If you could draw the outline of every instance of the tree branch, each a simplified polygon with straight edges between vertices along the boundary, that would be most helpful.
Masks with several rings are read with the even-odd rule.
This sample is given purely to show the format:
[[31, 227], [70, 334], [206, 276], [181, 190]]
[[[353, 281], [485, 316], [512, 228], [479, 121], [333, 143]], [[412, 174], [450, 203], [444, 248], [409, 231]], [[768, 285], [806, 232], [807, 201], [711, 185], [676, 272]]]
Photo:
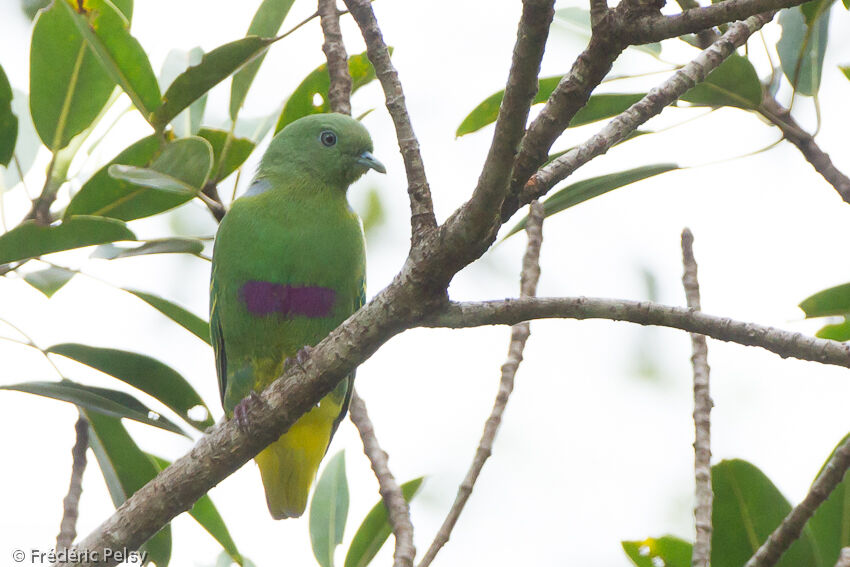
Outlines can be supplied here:
[[771, 327], [737, 321], [683, 308], [652, 303], [625, 300], [578, 297], [574, 298], [530, 298], [477, 302], [452, 302], [441, 311], [422, 321], [421, 326], [459, 329], [487, 325], [512, 325], [525, 320], [547, 318], [584, 319], [603, 319], [674, 328], [701, 334], [720, 340], [748, 346], [756, 346], [775, 353], [784, 358], [788, 357], [850, 368], [850, 345], [832, 340], [820, 339]]
[[850, 547], [845, 547], [841, 549], [839, 557], [834, 567], [850, 567]]
[[328, 93], [330, 106], [333, 112], [351, 115], [350, 97], [352, 88], [352, 80], [348, 68], [348, 57], [345, 49], [339, 24], [339, 13], [336, 6], [336, 0], [318, 0], [318, 11], [325, 41], [322, 48], [326, 56], [330, 80]]
[[795, 507], [761, 546], [745, 565], [745, 567], [770, 567], [776, 564], [782, 555], [800, 535], [805, 525], [819, 506], [823, 503], [842, 480], [850, 464], [850, 436], [847, 436], [843, 442], [834, 452], [811, 487], [809, 492], [800, 504]]
[[364, 452], [368, 457], [379, 484], [379, 491], [388, 513], [388, 518], [395, 539], [394, 562], [394, 567], [412, 567], [416, 552], [413, 542], [413, 526], [411, 522], [408, 504], [388, 465], [388, 455], [379, 445], [372, 423], [368, 415], [365, 404], [356, 391], [352, 393], [349, 416], [359, 431], [364, 448]]
[[[530, 334], [530, 326], [528, 322], [522, 322], [512, 326], [507, 360], [502, 367], [498, 392], [490, 415], [485, 423], [484, 430], [470, 468], [460, 486], [455, 500], [434, 539], [418, 567], [428, 567], [441, 549], [449, 541], [451, 533], [471, 494], [475, 484], [485, 463], [492, 453], [493, 444], [501, 423], [502, 416], [514, 387], [515, 374], [523, 358], [524, 347]], [[540, 274], [539, 256], [542, 243], [542, 224], [544, 216], [543, 206], [535, 200], [531, 205], [526, 229], [528, 236], [528, 241], [521, 274], [521, 297], [535, 297]]]
[[56, 544], [57, 550], [69, 548], [72, 544], [76, 536], [76, 526], [79, 510], [79, 503], [82, 490], [82, 477], [87, 464], [86, 453], [89, 441], [88, 423], [82, 413], [75, 424], [76, 440], [72, 450], [72, 468], [69, 486], [67, 494], [63, 501], [63, 515], [60, 525], [60, 531], [57, 537]]
[[[477, 241], [487, 248], [494, 240], [500, 224], [497, 212], [501, 207], [507, 192], [512, 165], [523, 136], [530, 108], [538, 89], [538, 74], [554, 12], [554, 0], [524, 0], [522, 13], [518, 26], [512, 61], [490, 148], [472, 198], [447, 221], [447, 233], [468, 242]], [[482, 227], [482, 233], [450, 230], [456, 223]]]
[[388, 50], [383, 38], [369, 0], [344, 0], [347, 7], [360, 28], [367, 47], [368, 56], [374, 67], [385, 94], [387, 108], [392, 118], [406, 170], [411, 208], [411, 238], [414, 245], [422, 241], [427, 235], [435, 230], [437, 225], [429, 186], [425, 172], [418, 141], [414, 133], [406, 106], [403, 90], [397, 72], [392, 64]]
[[[710, 566], [712, 525], [712, 504], [713, 498], [711, 477], [710, 414], [713, 403], [710, 397], [709, 384], [709, 366], [707, 360], [707, 347], [705, 335], [690, 333], [692, 352], [694, 403], [693, 415], [695, 427], [695, 501], [694, 512], [696, 532], [696, 539], [693, 547], [692, 560], [692, 567], [706, 567]], [[685, 228], [681, 237], [684, 271], [682, 279], [689, 309], [696, 311], [701, 311], [697, 264], [693, 252], [693, 235], [689, 229]]]
[[566, 178], [578, 168], [606, 151], [652, 117], [658, 114], [667, 106], [704, 79], [755, 32], [771, 19], [774, 14], [761, 14], [731, 25], [723, 36], [689, 63], [657, 87], [652, 89], [646, 96], [609, 122], [596, 134], [587, 141], [554, 160], [540, 170], [528, 181], [519, 198], [520, 203], [528, 202], [544, 194], [556, 183]]

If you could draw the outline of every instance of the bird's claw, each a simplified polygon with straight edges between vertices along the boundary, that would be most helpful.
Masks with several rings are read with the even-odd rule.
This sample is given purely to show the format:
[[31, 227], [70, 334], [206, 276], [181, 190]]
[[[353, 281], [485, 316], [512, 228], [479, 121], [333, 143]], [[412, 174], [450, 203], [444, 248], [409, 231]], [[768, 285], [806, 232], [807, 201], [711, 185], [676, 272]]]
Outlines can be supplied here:
[[250, 414], [253, 409], [259, 406], [265, 405], [265, 403], [259, 395], [255, 391], [251, 391], [251, 393], [243, 399], [234, 407], [233, 416], [240, 429], [247, 432], [250, 428]]
[[303, 371], [306, 372], [305, 366], [312, 353], [313, 347], [306, 345], [299, 349], [294, 357], [288, 357], [284, 363], [284, 372], [288, 371], [295, 365]]

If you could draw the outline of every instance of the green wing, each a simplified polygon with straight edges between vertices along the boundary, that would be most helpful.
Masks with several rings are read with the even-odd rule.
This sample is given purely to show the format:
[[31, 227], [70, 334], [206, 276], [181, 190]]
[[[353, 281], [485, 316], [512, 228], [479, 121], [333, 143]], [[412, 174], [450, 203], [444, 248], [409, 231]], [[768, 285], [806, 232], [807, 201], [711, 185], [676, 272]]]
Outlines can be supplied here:
[[215, 262], [213, 262], [210, 289], [210, 324], [211, 342], [214, 352], [221, 400], [223, 407], [227, 383], [227, 359], [220, 317], [220, 310], [218, 304], [218, 289], [216, 277], [216, 269]]
[[[341, 422], [347, 414], [353, 389], [356, 370], [342, 381], [346, 386], [344, 397], [340, 412], [333, 424], [331, 433], [332, 438]], [[366, 282], [364, 276], [360, 282], [360, 292], [357, 305], [355, 307], [355, 311], [359, 310], [365, 303], [366, 299]]]

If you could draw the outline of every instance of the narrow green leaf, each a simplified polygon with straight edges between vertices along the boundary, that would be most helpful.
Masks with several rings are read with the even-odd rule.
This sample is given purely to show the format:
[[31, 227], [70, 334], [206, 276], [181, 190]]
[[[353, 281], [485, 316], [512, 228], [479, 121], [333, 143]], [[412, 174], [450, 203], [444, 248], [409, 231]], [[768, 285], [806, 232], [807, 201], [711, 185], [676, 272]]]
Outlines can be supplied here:
[[[345, 559], [344, 567], [366, 567], [377, 554], [392, 532], [388, 519], [387, 509], [383, 500], [379, 500], [368, 513], [353, 537]], [[423, 481], [424, 477], [419, 477], [401, 485], [402, 494], [409, 503], [418, 491]]]
[[[222, 517], [211, 499], [207, 494], [198, 499], [188, 512], [222, 547], [232, 561], [241, 566], [244, 565], [244, 560], [237, 548]], [[151, 454], [147, 454], [153, 461], [160, 472], [172, 464], [171, 462]]]
[[[89, 422], [90, 428], [89, 443], [95, 455], [116, 509], [123, 503], [158, 474], [158, 469], [154, 462], [140, 449], [118, 419], [84, 411], [83, 413]], [[148, 552], [149, 558], [157, 567], [166, 567], [169, 563], [171, 551], [171, 532], [169, 523], [144, 544], [141, 549]]]
[[49, 8], [38, 13], [33, 29], [30, 53], [30, 107], [34, 126], [43, 143], [54, 152], [66, 146], [72, 138], [87, 128], [102, 110], [114, 88], [114, 82], [102, 68], [94, 55], [86, 45], [66, 2], [62, 0], [53, 2]]
[[345, 468], [344, 451], [340, 451], [329, 460], [317, 484], [310, 506], [309, 527], [313, 553], [321, 567], [334, 567], [334, 552], [336, 548], [342, 541], [348, 512], [349, 496]]
[[276, 123], [282, 109], [278, 109], [269, 115], [251, 118], [240, 118], [236, 124], [234, 130], [235, 135], [249, 139], [258, 145], [261, 142]]
[[[65, 216], [98, 214], [100, 216], [110, 216], [116, 218], [110, 211], [114, 211], [117, 203], [123, 203], [132, 199], [140, 192], [138, 187], [111, 177], [108, 172], [109, 167], [114, 164], [141, 166], [149, 164], [160, 151], [161, 141], [155, 136], [148, 136], [132, 144], [123, 150], [109, 162], [88, 179], [74, 196], [66, 209]], [[127, 210], [124, 220], [131, 220], [136, 217]]]
[[59, 267], [51, 266], [47, 268], [29, 273], [24, 276], [24, 280], [39, 291], [49, 298], [53, 295], [75, 276], [75, 272]]
[[[843, 73], [848, 80], [850, 80], [850, 66], [839, 66], [839, 70]], [[850, 2], [850, 0], [847, 1]]]
[[573, 127], [580, 126], [615, 116], [624, 111], [644, 97], [646, 93], [627, 93], [623, 94], [604, 94], [594, 95], [590, 97], [584, 107], [579, 110], [570, 122], [569, 127]]
[[816, 332], [815, 336], [819, 338], [834, 340], [843, 342], [846, 341], [850, 341], [850, 316], [845, 315], [843, 322], [826, 325]]
[[702, 82], [697, 84], [680, 98], [696, 105], [716, 107], [727, 106], [749, 109], [757, 108], [761, 104], [762, 96], [762, 87], [756, 70], [747, 58], [733, 53]]
[[114, 390], [89, 386], [64, 379], [60, 382], [36, 381], [0, 386], [1, 390], [19, 391], [70, 403], [97, 413], [118, 418], [126, 418], [182, 435], [187, 435], [181, 428], [166, 418], [158, 415], [134, 397], [126, 393]]
[[799, 6], [780, 11], [779, 23], [782, 29], [782, 35], [776, 46], [783, 72], [797, 92], [804, 95], [814, 96], [819, 88], [828, 36], [829, 16], [828, 7], [813, 23], [807, 23], [805, 15]]
[[206, 343], [210, 345], [210, 336], [209, 323], [201, 318], [176, 304], [152, 294], [127, 288], [121, 288], [136, 296], [147, 303]]
[[172, 237], [168, 238], [149, 240], [137, 247], [121, 247], [111, 244], [100, 246], [92, 253], [91, 258], [110, 259], [115, 259], [145, 255], [168, 253], [186, 253], [194, 255], [198, 255], [203, 251], [204, 245], [202, 241], [192, 238]]
[[0, 237], [0, 264], [19, 261], [50, 253], [121, 240], [135, 240], [135, 235], [120, 221], [98, 217], [82, 216], [67, 217], [60, 225], [46, 226], [33, 221], [25, 221]]
[[799, 306], [804, 312], [807, 318], [819, 317], [837, 315], [844, 315], [850, 312], [850, 283], [847, 283], [826, 289], [812, 295], [801, 302]]
[[[749, 559], [791, 510], [791, 506], [767, 476], [752, 464], [742, 460], [723, 461], [712, 468], [712, 485], [714, 493], [712, 524], [713, 528], [711, 566], [716, 567], [740, 567]], [[776, 565], [783, 567], [792, 567], [804, 565], [816, 567], [825, 567], [815, 555], [812, 536], [807, 529], [788, 550]]]
[[[204, 52], [201, 48], [196, 47], [188, 51], [173, 48], [167, 55], [160, 73], [160, 84], [163, 89], [167, 88], [174, 80], [178, 76], [188, 68], [199, 64], [203, 58]], [[188, 109], [181, 111], [171, 122], [177, 137], [184, 137], [197, 134], [200, 129], [206, 106], [208, 95], [204, 94], [190, 105]]]
[[824, 13], [830, 9], [835, 0], [811, 0], [800, 5], [800, 8], [804, 16], [807, 25], [813, 25]]
[[10, 83], [1, 65], [0, 68], [0, 165], [4, 166], [8, 166], [12, 158], [14, 152], [18, 131], [18, 120], [13, 112], [12, 107], [13, 94]]
[[[330, 112], [328, 89], [330, 80], [326, 64], [322, 64], [309, 74], [299, 85], [288, 99], [279, 118], [274, 130], [275, 134], [288, 124], [299, 118], [312, 114]], [[375, 79], [376, 75], [366, 53], [366, 52], [349, 56], [349, 70], [352, 80], [352, 93]], [[315, 104], [320, 97], [320, 103]], [[389, 48], [391, 54], [393, 48]]]
[[228, 138], [228, 132], [219, 129], [203, 128], [197, 134], [209, 142], [213, 150], [214, 162], [212, 169], [215, 174], [215, 180], [220, 182], [241, 166], [257, 145], [249, 139], [232, 137], [229, 141], [224, 163], [219, 163]]
[[660, 564], [666, 567], [690, 567], [691, 563], [692, 549], [691, 543], [672, 536], [663, 536], [658, 538], [648, 538], [642, 541], [625, 541], [621, 542], [623, 550], [636, 567], [656, 567]]
[[163, 104], [153, 113], [151, 122], [157, 130], [161, 130], [183, 110], [246, 63], [266, 50], [274, 40], [251, 36], [221, 46], [204, 55], [200, 63], [190, 67], [173, 81], [163, 96]]
[[[659, 174], [678, 169], [678, 164], [654, 164], [610, 174], [594, 177], [571, 184], [553, 194], [543, 202], [545, 216], [548, 217], [581, 203], [616, 189]], [[512, 228], [504, 238], [508, 237], [524, 229], [528, 218], [524, 217], [519, 223]]]
[[[160, 153], [148, 167], [142, 168], [120, 164], [109, 165], [107, 169], [109, 176], [126, 185], [110, 185], [108, 191], [104, 191], [104, 197], [122, 194], [110, 202], [98, 195], [92, 195], [89, 202], [96, 202], [102, 206], [88, 214], [129, 220], [146, 217], [163, 212], [185, 203], [195, 197], [207, 181], [212, 165], [212, 149], [207, 141], [199, 137], [188, 137], [178, 139], [165, 146]], [[130, 183], [128, 179], [133, 179], [135, 183]], [[112, 177], [113, 172], [119, 176]]]
[[[267, 38], [273, 38], [278, 32], [292, 5], [295, 0], [264, 0], [260, 5], [252, 20], [246, 35]], [[253, 81], [266, 54], [262, 53], [236, 73], [232, 78], [229, 111], [230, 119], [235, 122]]]
[[69, 1], [59, 3], [66, 11], [86, 42], [92, 49], [103, 68], [113, 81], [121, 87], [144, 117], [149, 120], [149, 115], [161, 104], [158, 82], [146, 53], [141, 45], [129, 32], [129, 21], [110, 0], [77, 0], [83, 6], [81, 11], [76, 10]]
[[[197, 429], [202, 430], [214, 424], [210, 412], [201, 398], [184, 377], [170, 367], [153, 358], [133, 352], [71, 343], [56, 344], [48, 348], [48, 352], [59, 354], [110, 375], [150, 395], [168, 407]], [[201, 420], [193, 419], [188, 414], [198, 412], [192, 408], [199, 406], [206, 411], [206, 418]]]
[[[831, 566], [837, 564], [841, 549], [850, 545], [850, 481], [846, 476], [830, 494], [828, 499], [817, 508], [807, 525], [816, 543], [822, 566]], [[823, 473], [825, 467], [835, 450], [845, 442], [849, 436], [845, 436], [834, 449], [819, 472], [818, 476]]]

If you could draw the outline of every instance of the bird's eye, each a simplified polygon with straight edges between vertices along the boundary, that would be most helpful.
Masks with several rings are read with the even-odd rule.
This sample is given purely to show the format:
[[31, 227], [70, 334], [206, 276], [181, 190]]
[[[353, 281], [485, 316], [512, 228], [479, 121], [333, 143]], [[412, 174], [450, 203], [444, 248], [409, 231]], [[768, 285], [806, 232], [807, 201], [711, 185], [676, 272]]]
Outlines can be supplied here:
[[327, 130], [320, 133], [320, 140], [324, 146], [329, 147], [335, 145], [337, 141], [337, 137], [335, 133], [331, 131]]

